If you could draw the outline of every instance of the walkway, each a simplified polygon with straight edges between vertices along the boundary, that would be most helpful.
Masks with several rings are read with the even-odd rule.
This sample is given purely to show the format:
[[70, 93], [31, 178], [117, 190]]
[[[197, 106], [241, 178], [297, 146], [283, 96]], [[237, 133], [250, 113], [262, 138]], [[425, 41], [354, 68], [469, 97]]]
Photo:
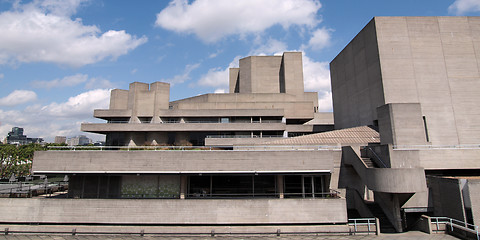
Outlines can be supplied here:
[[416, 239], [425, 240], [429, 239], [438, 240], [445, 240], [458, 239], [452, 236], [444, 234], [431, 234], [431, 235], [420, 232], [411, 231], [411, 232], [395, 234], [382, 234], [378, 236], [372, 235], [358, 235], [354, 236], [324, 235], [320, 236], [310, 235], [283, 235], [278, 237], [270, 235], [266, 236], [248, 235], [250, 236], [217, 236], [213, 237], [197, 236], [145, 236], [143, 237], [139, 236], [105, 235], [79, 235], [75, 236], [65, 235], [12, 235], [0, 235], [0, 240], [45, 240], [49, 239], [58, 240], [101, 240], [105, 239], [112, 240], [154, 240], [152, 239], [164, 240], [239, 240], [243, 239], [248, 240], [260, 239], [261, 240], [293, 240], [328, 239], [335, 240], [333, 239], [346, 240], [361, 240], [374, 239], [378, 240], [382, 239], [395, 240], [405, 240]]

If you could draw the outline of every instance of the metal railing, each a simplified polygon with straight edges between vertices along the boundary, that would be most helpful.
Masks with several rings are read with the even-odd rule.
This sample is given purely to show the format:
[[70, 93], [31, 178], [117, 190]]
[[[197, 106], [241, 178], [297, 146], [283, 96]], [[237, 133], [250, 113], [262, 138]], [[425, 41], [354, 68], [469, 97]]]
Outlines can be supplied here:
[[286, 198], [296, 198], [294, 199], [304, 198], [308, 199], [317, 198], [325, 199], [326, 198], [330, 199], [335, 198], [340, 198], [340, 192], [335, 190], [331, 189], [327, 192], [304, 193], [298, 192], [300, 193], [263, 193], [259, 192], [241, 193], [210, 193], [206, 192], [196, 193], [190, 193], [186, 194], [186, 198], [195, 199], [202, 199], [206, 198], [211, 199], [243, 199], [264, 198], [279, 198], [281, 194]]
[[264, 135], [261, 137], [258, 135], [223, 135], [209, 135], [205, 137], [208, 138], [283, 138], [283, 135]]
[[387, 168], [387, 166], [384, 162], [371, 147], [367, 146], [363, 148], [365, 148], [365, 149], [370, 151], [373, 155], [374, 156], [376, 161], [374, 162], [379, 163], [380, 163], [381, 167], [386, 168]]
[[[377, 229], [380, 227], [376, 225], [376, 218], [357, 218], [353, 219], [348, 219], [348, 225], [354, 227], [354, 232], [352, 233], [368, 233], [368, 234], [372, 233], [376, 233]], [[363, 226], [367, 226], [366, 230], [361, 230], [359, 229], [361, 228], [363, 229]]]
[[339, 150], [342, 148], [338, 146], [322, 145], [314, 145], [310, 146], [306, 145], [288, 145], [284, 146], [278, 145], [266, 145], [244, 146], [235, 146], [232, 150], [232, 146], [162, 146], [157, 146], [48, 146], [48, 151], [103, 151], [107, 150], [128, 151], [172, 151], [176, 150], [185, 151], [280, 151], [278, 150], [286, 151], [309, 150], [307, 151], [330, 150]]
[[450, 226], [450, 231], [453, 232], [454, 231], [454, 227], [471, 233], [476, 235], [477, 240], [480, 240], [479, 227], [479, 226], [471, 224], [458, 220], [452, 218], [444, 217], [430, 217], [431, 219], [431, 224], [437, 227], [436, 228], [431, 230], [436, 232], [445, 231], [440, 228], [441, 225], [445, 225], [446, 228]]
[[465, 144], [462, 144], [458, 145], [393, 145], [393, 149], [396, 150], [426, 150], [445, 149], [480, 149], [480, 145], [478, 144], [471, 144], [469, 145]]
[[[0, 196], [17, 197], [30, 197], [43, 194], [50, 194], [57, 191], [62, 191], [66, 188], [68, 183], [63, 181], [59, 182], [37, 183], [39, 184], [31, 183], [26, 183], [22, 182], [14, 183], [4, 183], [0, 184]], [[9, 186], [3, 186], [1, 185], [11, 185]]]

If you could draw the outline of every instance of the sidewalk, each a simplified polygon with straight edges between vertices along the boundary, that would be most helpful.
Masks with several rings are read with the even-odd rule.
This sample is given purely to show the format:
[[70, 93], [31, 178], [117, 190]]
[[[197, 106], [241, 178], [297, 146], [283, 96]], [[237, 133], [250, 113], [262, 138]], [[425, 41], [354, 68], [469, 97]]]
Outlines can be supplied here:
[[239, 240], [243, 239], [248, 240], [258, 239], [262, 240], [279, 239], [285, 240], [289, 239], [294, 240], [325, 239], [342, 239], [346, 240], [350, 239], [355, 240], [378, 239], [400, 240], [419, 239], [428, 239], [443, 240], [458, 239], [452, 236], [444, 234], [430, 234], [432, 235], [420, 232], [412, 231], [407, 233], [387, 234], [382, 234], [378, 236], [374, 235], [358, 235], [354, 236], [342, 235], [323, 235], [319, 236], [311, 235], [282, 235], [278, 237], [270, 235], [262, 236], [257, 235], [237, 236], [217, 236], [213, 237], [209, 236], [143, 236], [145, 237], [137, 236], [115, 235], [78, 235], [74, 236], [68, 235], [20, 235], [16, 234], [4, 235], [0, 235], [0, 240], [41, 240], [45, 239], [66, 240], [100, 240], [104, 239], [115, 240], [146, 240], [157, 239], [161, 240], [165, 239], [180, 240]]

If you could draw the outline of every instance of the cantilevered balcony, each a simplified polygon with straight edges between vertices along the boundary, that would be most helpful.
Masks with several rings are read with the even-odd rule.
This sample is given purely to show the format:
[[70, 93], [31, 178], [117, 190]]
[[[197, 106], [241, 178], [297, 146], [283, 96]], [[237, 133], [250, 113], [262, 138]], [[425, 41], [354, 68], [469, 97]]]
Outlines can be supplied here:
[[214, 132], [219, 131], [284, 131], [286, 127], [285, 123], [278, 122], [246, 123], [191, 123], [187, 122], [183, 123], [177, 122], [179, 123], [82, 123], [81, 127], [81, 131], [98, 133], [121, 132], [168, 132], [181, 131], [185, 132], [212, 131]]

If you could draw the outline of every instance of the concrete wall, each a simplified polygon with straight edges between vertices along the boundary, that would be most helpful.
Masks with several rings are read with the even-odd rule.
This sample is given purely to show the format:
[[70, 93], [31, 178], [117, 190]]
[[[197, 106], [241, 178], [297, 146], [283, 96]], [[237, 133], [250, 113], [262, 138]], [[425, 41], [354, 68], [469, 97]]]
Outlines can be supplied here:
[[372, 124], [376, 118], [375, 109], [383, 104], [394, 103], [420, 103], [422, 116], [426, 119], [430, 143], [435, 145], [474, 144], [480, 141], [480, 112], [475, 104], [479, 102], [480, 96], [476, 91], [480, 86], [480, 65], [478, 60], [480, 44], [480, 17], [375, 17], [331, 63], [332, 87], [336, 128], [344, 128]]
[[465, 214], [463, 198], [460, 187], [459, 179], [446, 178], [436, 177], [428, 177], [428, 186], [430, 190], [433, 201], [434, 212], [435, 216], [441, 216], [453, 218], [461, 221], [465, 221]]
[[455, 169], [471, 169], [480, 168], [480, 161], [477, 160], [480, 158], [480, 149], [474, 148], [443, 148], [439, 148], [411, 149], [393, 149], [393, 153], [397, 156], [408, 156], [414, 154], [418, 154], [418, 165], [426, 170]]
[[130, 199], [117, 200], [113, 199], [104, 200], [98, 199], [0, 199], [0, 209], [2, 216], [0, 222], [23, 223], [104, 224], [172, 224], [176, 225], [189, 224], [310, 224], [333, 223], [346, 223], [347, 219], [345, 199], [261, 199], [209, 200], [162, 200], [144, 199], [140, 200]]
[[81, 128], [82, 131], [102, 133], [109, 132], [138, 132], [161, 131], [169, 132], [180, 131], [186, 132], [189, 131], [263, 131], [283, 131], [286, 127], [285, 123], [157, 123], [159, 124], [149, 123], [144, 124], [138, 123], [82, 123]]
[[470, 199], [472, 215], [473, 219], [473, 224], [478, 226], [479, 224], [480, 226], [480, 180], [478, 179], [468, 179], [468, 198]]
[[417, 103], [397, 103], [395, 104], [391, 104], [383, 105], [377, 108], [378, 120], [381, 144], [408, 145], [427, 145], [425, 128], [422, 119], [421, 106]]
[[311, 150], [285, 151], [211, 151], [175, 151], [171, 150], [161, 151], [111, 151], [49, 151], [35, 152], [33, 164], [33, 170], [35, 174], [50, 173], [85, 173], [89, 172], [96, 173], [188, 173], [223, 172], [221, 173], [248, 172], [252, 173], [256, 172], [333, 172], [333, 151], [315, 151]]
[[365, 125], [372, 125], [377, 118], [376, 108], [385, 104], [382, 79], [378, 49], [375, 21], [371, 21], [345, 48], [330, 64], [330, 68], [332, 87], [334, 117], [335, 121], [335, 128], [340, 129]]

